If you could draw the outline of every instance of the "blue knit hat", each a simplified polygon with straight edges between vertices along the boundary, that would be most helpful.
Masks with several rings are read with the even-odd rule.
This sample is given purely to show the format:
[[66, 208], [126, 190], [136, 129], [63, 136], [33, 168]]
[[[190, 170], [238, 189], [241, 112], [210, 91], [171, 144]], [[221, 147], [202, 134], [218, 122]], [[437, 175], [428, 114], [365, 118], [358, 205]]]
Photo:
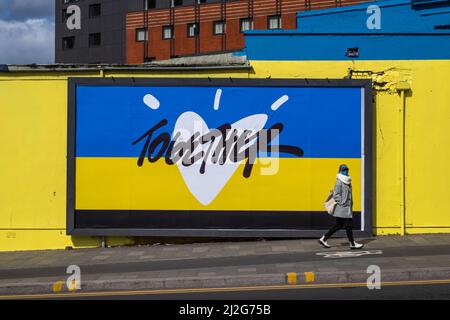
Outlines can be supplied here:
[[339, 171], [340, 172], [341, 172], [345, 170], [349, 170], [348, 166], [344, 164], [342, 164], [341, 166], [340, 164]]

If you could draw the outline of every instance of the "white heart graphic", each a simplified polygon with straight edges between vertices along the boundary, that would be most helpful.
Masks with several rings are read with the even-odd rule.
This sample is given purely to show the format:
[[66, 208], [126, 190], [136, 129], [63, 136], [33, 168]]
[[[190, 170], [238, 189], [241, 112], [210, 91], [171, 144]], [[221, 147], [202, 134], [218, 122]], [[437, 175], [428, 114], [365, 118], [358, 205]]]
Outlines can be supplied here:
[[[181, 160], [177, 162], [178, 167], [183, 178], [188, 188], [198, 201], [204, 205], [208, 205], [213, 201], [223, 188], [239, 166], [244, 160], [237, 162], [232, 162], [228, 158], [224, 164], [214, 163], [207, 160], [204, 173], [200, 173], [200, 168], [202, 161], [197, 161], [190, 166], [183, 165]], [[197, 113], [188, 111], [180, 115], [175, 124], [173, 136], [180, 131], [181, 135], [177, 138], [176, 143], [189, 141], [194, 133], [199, 132], [203, 135], [209, 132], [210, 130], [204, 120]], [[250, 130], [255, 133], [263, 129], [268, 119], [267, 114], [256, 114], [242, 119], [232, 124], [231, 129], [236, 129], [241, 132], [244, 130]], [[211, 142], [203, 144], [199, 144], [192, 154], [202, 151], [207, 151]], [[257, 141], [254, 139], [245, 146], [251, 146]]]

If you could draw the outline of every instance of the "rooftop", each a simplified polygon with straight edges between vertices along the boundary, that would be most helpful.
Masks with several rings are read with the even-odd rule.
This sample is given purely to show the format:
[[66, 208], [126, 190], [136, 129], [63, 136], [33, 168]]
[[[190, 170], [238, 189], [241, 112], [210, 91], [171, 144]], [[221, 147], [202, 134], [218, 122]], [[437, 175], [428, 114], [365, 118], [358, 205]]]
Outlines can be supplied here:
[[132, 70], [135, 71], [158, 70], [168, 71], [173, 70], [184, 70], [193, 69], [200, 70], [204, 69], [208, 70], [217, 69], [249, 69], [250, 67], [246, 56], [236, 52], [193, 56], [176, 58], [141, 64], [129, 64], [125, 65], [119, 64], [42, 64], [10, 65], [0, 64], [0, 72], [18, 72], [35, 71], [48, 72], [77, 71], [113, 70], [122, 71]]

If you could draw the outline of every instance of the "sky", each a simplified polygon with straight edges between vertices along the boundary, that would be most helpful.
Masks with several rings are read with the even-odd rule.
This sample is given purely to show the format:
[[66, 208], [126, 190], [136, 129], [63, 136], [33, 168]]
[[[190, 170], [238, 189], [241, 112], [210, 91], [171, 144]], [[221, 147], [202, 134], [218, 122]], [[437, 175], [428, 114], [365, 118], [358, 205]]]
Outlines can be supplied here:
[[43, 63], [54, 63], [54, 0], [0, 0], [0, 64], [20, 64]]

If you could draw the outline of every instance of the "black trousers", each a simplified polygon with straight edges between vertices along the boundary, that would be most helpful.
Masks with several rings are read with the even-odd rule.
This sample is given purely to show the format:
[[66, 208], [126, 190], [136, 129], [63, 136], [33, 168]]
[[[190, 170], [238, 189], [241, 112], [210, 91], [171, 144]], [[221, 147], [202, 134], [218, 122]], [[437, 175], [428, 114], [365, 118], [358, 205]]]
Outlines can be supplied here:
[[324, 239], [325, 241], [329, 239], [334, 233], [344, 228], [345, 228], [348, 239], [352, 245], [354, 242], [353, 231], [353, 219], [351, 218], [344, 218], [336, 217], [336, 224], [324, 235]]

